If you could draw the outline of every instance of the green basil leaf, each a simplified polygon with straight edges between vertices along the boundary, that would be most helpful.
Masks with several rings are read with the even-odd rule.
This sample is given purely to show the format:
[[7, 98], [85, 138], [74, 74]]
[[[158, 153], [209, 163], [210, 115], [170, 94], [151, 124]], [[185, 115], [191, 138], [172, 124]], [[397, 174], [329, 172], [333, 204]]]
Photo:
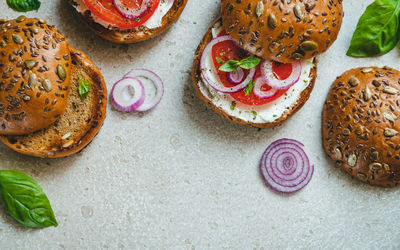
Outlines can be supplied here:
[[0, 170], [0, 197], [1, 201], [11, 216], [24, 226], [34, 228], [42, 228], [50, 226], [56, 226], [58, 225], [49, 201], [42, 189], [32, 178], [20, 172], [8, 170]]
[[261, 61], [261, 59], [257, 57], [254, 56], [250, 56], [250, 57], [244, 59], [239, 62], [239, 66], [244, 69], [250, 69], [255, 67], [259, 65]]
[[88, 81], [81, 78], [83, 77], [79, 76], [79, 81], [80, 79], [79, 85], [79, 89], [78, 87], [80, 97], [83, 99], [85, 99], [89, 93], [90, 90], [92, 86], [92, 84]]
[[394, 48], [398, 42], [400, 37], [399, 28], [400, 2], [399, 0], [377, 0], [370, 5], [369, 5], [361, 17], [357, 25], [356, 31], [354, 32], [350, 47], [346, 54], [355, 57], [366, 57], [382, 55], [388, 52]]
[[239, 61], [234, 60], [230, 60], [228, 61], [219, 68], [220, 71], [227, 72], [232, 72], [236, 70], [239, 66]]
[[246, 96], [249, 96], [251, 93], [254, 87], [255, 83], [252, 79], [251, 79], [244, 92]]
[[39, 9], [41, 2], [38, 0], [7, 0], [7, 3], [9, 7], [16, 11], [21, 12], [25, 12]]

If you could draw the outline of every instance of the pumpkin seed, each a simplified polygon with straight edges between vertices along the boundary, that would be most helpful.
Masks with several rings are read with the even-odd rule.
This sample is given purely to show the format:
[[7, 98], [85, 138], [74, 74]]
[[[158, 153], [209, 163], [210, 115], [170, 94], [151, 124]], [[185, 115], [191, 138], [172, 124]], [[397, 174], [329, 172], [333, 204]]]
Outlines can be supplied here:
[[377, 171], [381, 169], [382, 169], [382, 164], [375, 162], [370, 164], [369, 165], [369, 169], [373, 171]]
[[264, 5], [262, 1], [258, 1], [256, 6], [255, 13], [255, 14], [257, 18], [261, 16], [263, 13], [264, 9]]
[[359, 172], [358, 174], [357, 172], [357, 177], [361, 179], [366, 179], [367, 177], [367, 175], [363, 173]]
[[303, 59], [304, 55], [301, 54], [297, 52], [296, 52], [292, 54], [292, 58], [296, 60], [300, 60]]
[[31, 26], [30, 28], [29, 26], [29, 29], [32, 33], [37, 34], [39, 31], [40, 30], [36, 27], [35, 26]]
[[25, 20], [26, 18], [26, 17], [22, 15], [16, 18], [16, 20], [17, 22], [21, 22]]
[[305, 7], [307, 11], [311, 11], [316, 5], [315, 1], [310, 1], [306, 3], [305, 2]]
[[66, 72], [63, 66], [59, 64], [57, 67], [57, 74], [61, 80], [65, 80], [66, 78]]
[[36, 64], [36, 62], [32, 60], [26, 60], [24, 63], [26, 68], [28, 69], [32, 69]]
[[29, 75], [28, 80], [29, 87], [32, 89], [37, 85], [37, 78], [36, 74], [33, 73]]
[[378, 161], [379, 156], [379, 152], [375, 151], [371, 153], [371, 158], [376, 161], [377, 159]]
[[341, 160], [343, 156], [342, 157], [342, 153], [340, 149], [339, 148], [335, 148], [335, 152], [337, 159]]
[[373, 69], [371, 68], [364, 68], [360, 71], [362, 71], [362, 73], [368, 73], [372, 72]]
[[52, 84], [50, 80], [46, 79], [42, 81], [42, 85], [46, 92], [50, 92], [52, 89]]
[[394, 88], [389, 86], [385, 86], [383, 90], [383, 92], [389, 94], [393, 95], [398, 94], [399, 91], [398, 90]]
[[303, 50], [308, 51], [314, 51], [318, 49], [319, 45], [314, 41], [309, 40], [304, 42], [300, 45]]
[[300, 5], [297, 4], [295, 5], [293, 10], [296, 17], [301, 20], [303, 17], [303, 15]]
[[17, 44], [21, 44], [25, 41], [23, 39], [20, 35], [14, 34], [12, 34], [12, 40]]
[[386, 128], [384, 131], [384, 135], [387, 137], [392, 137], [398, 134], [399, 133], [395, 130], [390, 128]]
[[348, 164], [352, 167], [354, 167], [356, 164], [357, 160], [357, 156], [354, 154], [353, 154], [349, 156], [348, 159]]
[[271, 29], [275, 29], [277, 25], [277, 20], [274, 14], [272, 12], [270, 15], [269, 13], [268, 20], [268, 25]]
[[348, 82], [351, 87], [355, 87], [358, 86], [358, 85], [360, 82], [358, 78], [354, 76], [351, 76], [348, 81]]

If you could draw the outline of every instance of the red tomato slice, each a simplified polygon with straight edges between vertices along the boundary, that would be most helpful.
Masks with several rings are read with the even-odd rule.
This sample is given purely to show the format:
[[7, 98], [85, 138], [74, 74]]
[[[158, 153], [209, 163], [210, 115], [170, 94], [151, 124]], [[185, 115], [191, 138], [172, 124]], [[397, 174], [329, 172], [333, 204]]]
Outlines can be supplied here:
[[[215, 45], [212, 50], [212, 55], [215, 68], [217, 69], [227, 61], [230, 60], [240, 60], [249, 56], [245, 51], [241, 49], [232, 41], [227, 40], [219, 43]], [[287, 88], [286, 90], [279, 90], [278, 94], [272, 98], [266, 99], [262, 99], [255, 95], [253, 91], [247, 96], [244, 91], [238, 91], [240, 92], [230, 94], [235, 100], [244, 104], [253, 106], [257, 106], [266, 104], [275, 100], [287, 92]], [[292, 69], [292, 65], [281, 64], [275, 63], [273, 69], [275, 74], [280, 78], [277, 79], [284, 79], [288, 77], [291, 73]], [[218, 70], [218, 75], [222, 83], [226, 87], [230, 87], [234, 86], [228, 81], [227, 77], [227, 73]], [[261, 71], [260, 66], [257, 66], [256, 73], [254, 79], [261, 76]], [[262, 89], [266, 91], [272, 88], [266, 84], [262, 86]], [[223, 32], [219, 33], [218, 36], [221, 36], [227, 33]], [[246, 76], [250, 71], [245, 70]]]
[[279, 80], [284, 80], [288, 78], [291, 75], [292, 71], [292, 64], [290, 63], [285, 63], [273, 62], [272, 66], [272, 70], [275, 77]]
[[[115, 7], [112, 0], [83, 0], [85, 4], [94, 15], [103, 20], [111, 24], [120, 28], [129, 29], [137, 27], [141, 25], [147, 21], [153, 14], [156, 8], [158, 7], [161, 0], [153, 0], [151, 6], [150, 11], [138, 20], [134, 20], [123, 17], [118, 11]], [[142, 0], [126, 0], [126, 5], [133, 8], [141, 6]]]

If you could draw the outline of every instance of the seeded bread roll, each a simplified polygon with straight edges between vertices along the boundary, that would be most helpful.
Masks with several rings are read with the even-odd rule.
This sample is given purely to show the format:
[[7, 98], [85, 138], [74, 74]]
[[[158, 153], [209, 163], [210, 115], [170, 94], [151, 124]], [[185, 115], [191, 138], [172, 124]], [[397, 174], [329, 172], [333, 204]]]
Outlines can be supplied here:
[[[28, 135], [16, 136], [0, 136], [0, 141], [17, 152], [28, 155], [45, 158], [54, 158], [65, 157], [80, 151], [90, 143], [100, 130], [106, 116], [107, 96], [107, 89], [102, 75], [92, 61], [82, 52], [70, 47], [72, 61], [70, 93], [69, 92], [67, 108], [65, 112], [55, 123], [44, 129]], [[92, 85], [91, 89], [88, 96], [82, 100], [78, 92], [79, 80], [79, 76], [83, 79], [88, 80]]]
[[66, 108], [70, 81], [71, 62], [67, 40], [54, 26], [47, 25], [43, 19], [27, 18], [22, 16], [13, 21], [0, 20], [0, 135], [17, 135], [28, 134], [46, 127], [55, 122], [64, 112]]
[[314, 57], [326, 51], [329, 47], [336, 39], [342, 23], [343, 13], [341, 0], [243, 0], [221, 0], [222, 12], [222, 16], [225, 29], [232, 38], [237, 41], [240, 47], [262, 58], [276, 61], [284, 63], [289, 63], [296, 60], [307, 59]]
[[322, 135], [324, 149], [331, 159], [346, 172], [360, 181], [383, 187], [393, 187], [398, 185], [400, 181], [400, 87], [400, 72], [390, 68], [368, 67], [370, 68], [359, 68], [350, 70], [338, 77], [331, 87], [324, 106], [322, 116]]
[[[148, 40], [159, 35], [170, 28], [172, 24], [176, 22], [185, 7], [187, 0], [175, 0], [173, 5], [166, 15], [163, 17], [161, 26], [156, 28], [150, 29], [144, 26], [143, 25], [133, 29], [119, 29], [115, 27], [111, 29], [106, 28], [100, 24], [94, 21], [91, 13], [88, 9], [85, 13], [78, 13], [81, 17], [88, 25], [91, 30], [101, 37], [111, 42], [121, 44], [128, 44], [135, 43], [143, 41]], [[72, 6], [76, 6], [78, 4], [73, 0], [69, 0]]]
[[313, 59], [314, 66], [311, 70], [309, 75], [310, 79], [309, 85], [302, 91], [298, 97], [296, 102], [293, 106], [284, 108], [286, 109], [282, 116], [278, 117], [275, 121], [271, 122], [257, 123], [243, 120], [237, 117], [231, 115], [221, 108], [215, 105], [211, 99], [201, 91], [200, 86], [203, 80], [201, 76], [200, 64], [201, 56], [204, 50], [207, 45], [212, 39], [212, 27], [214, 27], [216, 23], [221, 22], [221, 18], [218, 18], [211, 27], [208, 31], [203, 38], [196, 51], [192, 71], [192, 81], [196, 91], [198, 95], [202, 101], [210, 106], [213, 111], [227, 119], [241, 125], [248, 125], [259, 128], [271, 128], [279, 125], [288, 119], [293, 115], [299, 110], [300, 110], [309, 98], [314, 87], [317, 74], [317, 66], [318, 62], [317, 59]]

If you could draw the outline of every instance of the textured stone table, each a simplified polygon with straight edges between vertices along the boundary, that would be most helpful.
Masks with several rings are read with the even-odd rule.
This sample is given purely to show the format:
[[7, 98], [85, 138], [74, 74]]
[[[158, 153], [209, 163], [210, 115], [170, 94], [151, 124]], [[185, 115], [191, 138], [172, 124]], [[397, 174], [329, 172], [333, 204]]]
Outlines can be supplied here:
[[[71, 44], [86, 52], [101, 70], [110, 89], [113, 83], [131, 68], [142, 67], [153, 69], [165, 80], [166, 93], [161, 103], [154, 111], [144, 115], [124, 114], [109, 106], [106, 121], [99, 135], [83, 152], [65, 159], [43, 160], [20, 155], [0, 145], [0, 169], [12, 169], [22, 171], [34, 177], [47, 192], [60, 226], [39, 230], [32, 230], [19, 227], [0, 206], [0, 249], [53, 249], [70, 248], [96, 249], [141, 248], [205, 249], [209, 248], [248, 249], [325, 248], [392, 249], [400, 247], [400, 190], [370, 187], [351, 179], [325, 157], [320, 140], [320, 121], [322, 106], [330, 84], [337, 76], [350, 67], [377, 65], [387, 65], [399, 69], [400, 56], [397, 49], [382, 57], [369, 59], [356, 59], [344, 56], [359, 17], [371, 0], [344, 1], [346, 15], [338, 40], [328, 52], [319, 57], [318, 76], [315, 89], [306, 105], [291, 119], [279, 128], [261, 130], [235, 125], [218, 116], [197, 98], [191, 85], [190, 71], [194, 52], [202, 36], [219, 13], [219, 0], [190, 0], [178, 23], [167, 33], [150, 41], [135, 45], [114, 45], [95, 36], [78, 18], [64, 0], [43, 1], [41, 9], [26, 15], [45, 18], [68, 36]], [[264, 149], [273, 141], [282, 137], [295, 138], [305, 143], [315, 170], [314, 177], [305, 189], [291, 196], [282, 196], [272, 192], [265, 186], [259, 175], [258, 163]], [[0, 4], [1, 18], [16, 18], [19, 14], [9, 9], [4, 0]]]

